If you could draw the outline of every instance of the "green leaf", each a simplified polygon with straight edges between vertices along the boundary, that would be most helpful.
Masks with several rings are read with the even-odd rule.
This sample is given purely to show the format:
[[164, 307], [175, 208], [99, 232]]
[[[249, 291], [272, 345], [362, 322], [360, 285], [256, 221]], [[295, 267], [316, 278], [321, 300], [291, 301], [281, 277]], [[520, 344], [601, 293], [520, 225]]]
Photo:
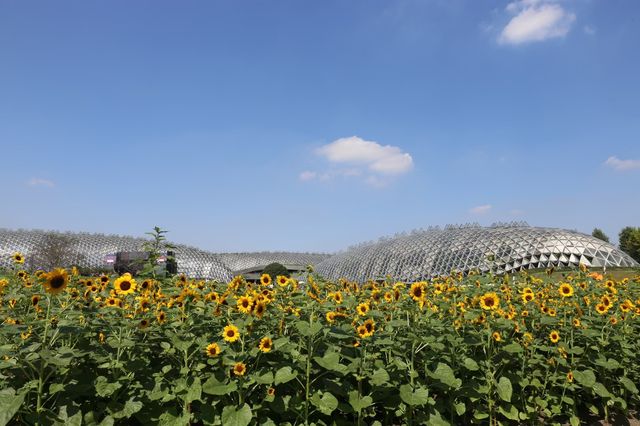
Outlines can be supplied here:
[[592, 388], [595, 393], [599, 396], [605, 398], [609, 398], [613, 396], [610, 393], [602, 383], [596, 382], [593, 386]]
[[81, 426], [83, 418], [81, 411], [77, 411], [73, 416], [69, 417], [67, 411], [67, 405], [61, 407], [57, 416], [58, 420], [53, 423], [54, 426]]
[[261, 384], [266, 384], [271, 385], [274, 381], [274, 377], [273, 373], [270, 371], [260, 376], [256, 377], [256, 383]]
[[511, 402], [511, 398], [513, 389], [512, 390], [512, 385], [509, 379], [503, 376], [499, 380], [497, 384], [496, 389], [498, 394], [501, 399], [507, 402]]
[[370, 382], [375, 386], [380, 386], [389, 382], [390, 378], [390, 377], [386, 370], [382, 368], [378, 368], [380, 369], [375, 370], [373, 374], [370, 377]]
[[620, 363], [614, 359], [613, 359], [600, 358], [595, 361], [595, 364], [604, 368], [608, 370], [614, 370], [620, 368]]
[[298, 321], [294, 324], [296, 328], [302, 336], [306, 337], [313, 336], [319, 332], [323, 328], [321, 322], [314, 322], [310, 325], [308, 321]]
[[347, 367], [339, 363], [340, 357], [338, 353], [334, 352], [328, 352], [322, 357], [314, 357], [314, 360], [322, 367], [327, 370], [334, 371], [342, 372], [342, 373], [346, 372]]
[[216, 378], [212, 376], [206, 381], [202, 385], [202, 392], [212, 395], [224, 395], [228, 394], [237, 390], [237, 386], [236, 382], [225, 383], [219, 382]]
[[326, 415], [330, 415], [338, 406], [338, 400], [329, 392], [320, 393], [322, 392], [316, 392], [310, 399], [313, 405], [317, 407], [322, 413]]
[[523, 351], [523, 349], [521, 345], [516, 342], [513, 342], [503, 347], [503, 350], [509, 353], [519, 353]]
[[450, 366], [444, 363], [438, 363], [435, 371], [433, 372], [432, 377], [438, 380], [448, 386], [452, 388], [458, 388], [462, 385], [462, 381], [456, 378], [454, 373]]
[[428, 423], [429, 425], [438, 426], [450, 426], [450, 423], [442, 418], [440, 413], [437, 411], [434, 412], [436, 413], [430, 414]]
[[464, 402], [461, 402], [454, 404], [454, 408], [458, 416], [462, 416], [466, 411], [466, 406]]
[[428, 390], [425, 388], [417, 388], [414, 390], [409, 384], [405, 384], [400, 386], [399, 390], [402, 401], [411, 406], [418, 405], [423, 405], [427, 403], [429, 399]]
[[465, 358], [464, 362], [463, 364], [465, 368], [471, 371], [475, 371], [479, 370], [479, 366], [476, 361], [470, 358]]
[[620, 381], [627, 390], [635, 394], [639, 393], [638, 389], [634, 382], [630, 380], [630, 379], [626, 377], [621, 377]]
[[356, 412], [360, 412], [363, 409], [368, 407], [373, 404], [373, 399], [369, 396], [359, 396], [357, 390], [354, 390], [348, 393], [349, 399], [350, 404]]
[[95, 387], [97, 395], [101, 397], [107, 397], [111, 395], [116, 391], [122, 386], [119, 382], [112, 383], [108, 382], [107, 378], [103, 376], [98, 376], [96, 379]]
[[222, 415], [222, 424], [226, 426], [248, 426], [252, 419], [252, 413], [251, 409], [248, 404], [245, 403], [242, 407], [238, 409], [234, 406], [227, 406], [223, 408]]
[[596, 378], [594, 372], [591, 370], [585, 370], [581, 371], [574, 371], [574, 378], [577, 382], [585, 387], [589, 388], [593, 387], [596, 382]]
[[56, 393], [64, 390], [65, 386], [66, 385], [58, 383], [54, 383], [49, 386], [49, 394], [52, 395]]
[[138, 401], [135, 401], [132, 399], [126, 401], [124, 407], [121, 411], [112, 414], [112, 417], [116, 419], [123, 418], [127, 419], [137, 412], [141, 410], [143, 406], [142, 402]]
[[23, 392], [16, 394], [14, 388], [0, 389], [0, 426], [4, 426], [7, 425], [18, 411], [23, 403], [26, 393], [27, 392]]
[[509, 410], [507, 410], [501, 406], [499, 408], [500, 413], [501, 413], [507, 418], [511, 420], [517, 421], [520, 420], [519, 417], [519, 413], [515, 406], [511, 404], [508, 404]]
[[275, 378], [275, 383], [276, 385], [288, 382], [288, 381], [292, 380], [297, 376], [297, 372], [293, 372], [291, 368], [292, 367], [286, 366], [282, 367], [276, 371]]
[[580, 424], [580, 420], [577, 416], [573, 415], [572, 415], [569, 420], [571, 426], [579, 426]]
[[183, 400], [188, 403], [201, 399], [202, 389], [201, 382], [200, 378], [196, 377], [191, 385], [188, 387], [186, 395], [184, 395]]

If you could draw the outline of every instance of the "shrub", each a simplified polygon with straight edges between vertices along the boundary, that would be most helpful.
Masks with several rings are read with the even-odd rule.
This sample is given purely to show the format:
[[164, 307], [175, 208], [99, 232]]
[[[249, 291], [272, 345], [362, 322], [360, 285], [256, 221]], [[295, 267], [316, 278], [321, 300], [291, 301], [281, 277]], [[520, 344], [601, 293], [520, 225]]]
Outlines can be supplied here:
[[286, 267], [279, 263], [275, 262], [266, 266], [262, 272], [264, 274], [268, 274], [272, 280], [276, 280], [277, 276], [281, 275], [283, 276], [290, 277], [290, 273]]

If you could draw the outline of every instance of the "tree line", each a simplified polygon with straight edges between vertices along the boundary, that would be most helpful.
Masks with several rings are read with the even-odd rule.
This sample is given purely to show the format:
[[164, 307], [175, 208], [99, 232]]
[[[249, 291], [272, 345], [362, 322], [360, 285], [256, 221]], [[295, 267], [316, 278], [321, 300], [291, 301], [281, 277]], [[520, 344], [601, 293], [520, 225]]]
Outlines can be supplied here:
[[[636, 261], [640, 262], [640, 227], [629, 227], [629, 226], [622, 229], [619, 234], [619, 248], [630, 256]], [[606, 242], [610, 242], [609, 238], [600, 228], [595, 228], [592, 232], [592, 236]]]

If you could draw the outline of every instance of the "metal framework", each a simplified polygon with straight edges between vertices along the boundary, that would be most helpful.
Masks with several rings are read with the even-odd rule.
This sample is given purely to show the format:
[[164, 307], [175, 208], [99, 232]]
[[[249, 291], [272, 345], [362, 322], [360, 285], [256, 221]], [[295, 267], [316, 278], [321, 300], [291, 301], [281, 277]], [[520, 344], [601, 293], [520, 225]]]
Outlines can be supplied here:
[[[188, 246], [173, 244], [177, 247], [174, 251], [178, 266], [178, 273], [184, 274], [190, 277], [221, 281], [229, 281], [235, 275], [251, 272], [260, 271], [270, 263], [277, 262], [292, 270], [304, 270], [307, 265], [315, 265], [331, 255], [328, 254], [280, 252], [238, 253], [212, 253]], [[10, 230], [0, 228], [0, 267], [11, 265], [10, 256], [15, 252], [20, 252], [27, 258], [40, 247], [46, 235], [51, 234], [67, 236], [74, 242], [70, 250], [77, 255], [73, 265], [92, 268], [104, 268], [106, 257], [120, 251], [139, 251], [147, 239], [123, 236], [85, 233], [63, 233], [35, 230]]]
[[[453, 271], [468, 272], [472, 270], [501, 274], [524, 269], [577, 266], [581, 263], [597, 267], [636, 267], [640, 265], [629, 256], [612, 245], [588, 235], [569, 230], [531, 227], [524, 223], [499, 223], [486, 228], [473, 223], [460, 226], [433, 227], [354, 246], [346, 251], [332, 255], [312, 253], [271, 252], [249, 253], [213, 253], [183, 245], [176, 245], [175, 254], [179, 273], [192, 277], [228, 282], [234, 275], [261, 271], [268, 263], [277, 262], [292, 270], [303, 270], [308, 265], [314, 265], [318, 273], [328, 279], [345, 278], [356, 281], [390, 278], [409, 282], [449, 274]], [[28, 259], [30, 254], [37, 252], [47, 234], [65, 235], [73, 240], [71, 251], [78, 255], [75, 265], [103, 269], [107, 257], [119, 251], [138, 251], [147, 239], [112, 235], [81, 233], [62, 233], [34, 230], [9, 230], [0, 228], [0, 267], [11, 265], [10, 255], [19, 251]]]
[[[10, 256], [17, 251], [21, 253], [28, 259], [30, 254], [36, 252], [47, 234], [65, 235], [73, 240], [71, 251], [78, 254], [76, 265], [78, 266], [93, 268], [102, 268], [106, 266], [105, 260], [108, 256], [120, 251], [139, 251], [147, 239], [123, 236], [85, 233], [63, 233], [35, 230], [14, 230], [0, 229], [0, 266], [7, 266], [11, 263]], [[222, 281], [229, 281], [232, 277], [232, 272], [215, 254], [184, 245], [175, 245], [175, 255], [178, 265], [178, 273], [193, 277]]]
[[506, 224], [500, 223], [485, 228], [475, 224], [456, 226], [449, 225], [445, 229], [431, 228], [359, 245], [329, 258], [318, 264], [316, 270], [322, 276], [329, 279], [344, 278], [360, 282], [370, 279], [382, 279], [386, 277], [409, 282], [421, 280], [449, 274], [453, 271], [466, 272], [476, 270], [500, 274], [525, 269], [577, 266], [582, 263], [588, 266], [602, 267], [607, 266], [636, 267], [640, 265], [629, 256], [612, 245], [588, 235], [573, 231], [560, 229], [531, 227], [522, 222]]
[[256, 252], [252, 253], [223, 253], [217, 254], [223, 263], [228, 267], [236, 274], [261, 271], [265, 266], [275, 262], [279, 263], [291, 270], [303, 271], [307, 265], [315, 265], [330, 257], [330, 254], [314, 253], [274, 252]]

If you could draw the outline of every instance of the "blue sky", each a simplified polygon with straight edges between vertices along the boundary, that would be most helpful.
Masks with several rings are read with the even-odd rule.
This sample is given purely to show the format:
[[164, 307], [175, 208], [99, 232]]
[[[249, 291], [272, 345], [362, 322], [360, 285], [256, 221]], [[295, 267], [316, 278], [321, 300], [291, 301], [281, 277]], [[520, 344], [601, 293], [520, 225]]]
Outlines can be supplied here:
[[531, 225], [572, 228], [588, 233], [597, 225], [614, 238], [624, 225], [638, 226], [640, 169], [640, 3], [634, 0], [406, 1], [70, 1], [40, 2], [4, 0], [0, 8], [0, 227], [52, 229], [140, 235], [157, 225], [167, 229], [172, 240], [216, 251], [272, 250], [335, 251], [361, 241], [415, 228], [453, 223], [527, 220]]

